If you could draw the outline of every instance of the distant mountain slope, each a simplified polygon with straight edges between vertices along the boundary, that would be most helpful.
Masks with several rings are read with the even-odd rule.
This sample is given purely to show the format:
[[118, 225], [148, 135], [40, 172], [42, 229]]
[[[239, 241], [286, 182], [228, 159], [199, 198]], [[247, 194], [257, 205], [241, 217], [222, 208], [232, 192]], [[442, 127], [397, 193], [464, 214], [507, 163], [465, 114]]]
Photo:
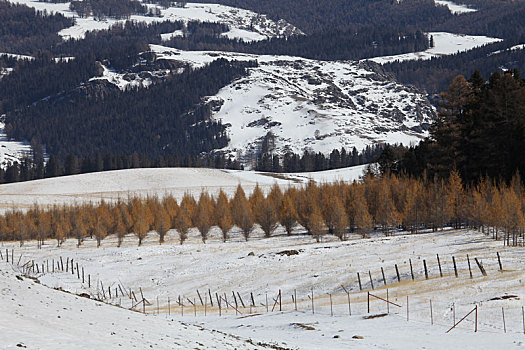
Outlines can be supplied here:
[[118, 23], [123, 23], [127, 20], [148, 23], [168, 21], [189, 21], [220, 22], [230, 26], [230, 31], [225, 33], [225, 37], [242, 39], [248, 41], [259, 40], [279, 36], [286, 36], [303, 33], [297, 28], [283, 20], [274, 21], [263, 15], [251, 11], [218, 4], [202, 4], [188, 3], [183, 7], [174, 6], [165, 8], [157, 4], [148, 4], [148, 9], [152, 10], [152, 13], [159, 12], [156, 16], [142, 15], [131, 15], [129, 19], [122, 19], [106, 18], [102, 20], [96, 19], [92, 16], [81, 18], [74, 12], [70, 10], [70, 2], [62, 2], [58, 3], [27, 0], [9, 0], [10, 2], [22, 4], [49, 13], [58, 13], [68, 17], [74, 17], [76, 22], [73, 26], [63, 29], [59, 33], [64, 39], [73, 38], [82, 38], [87, 31], [107, 29]]
[[383, 142], [408, 144], [419, 140], [427, 135], [426, 130], [432, 121], [433, 109], [423, 94], [414, 89], [398, 84], [369, 64], [346, 61], [333, 62], [317, 61], [285, 56], [262, 56], [215, 52], [188, 52], [151, 44], [152, 50], [157, 54], [159, 59], [183, 62], [199, 67], [220, 57], [232, 60], [257, 60], [260, 66], [250, 69], [248, 76], [235, 81], [207, 100], [212, 106], [214, 118], [226, 126], [230, 142], [226, 150], [245, 155], [260, 152], [264, 139], [270, 137], [276, 152], [283, 153], [289, 150], [301, 153], [306, 149], [326, 153], [341, 147], [361, 149], [367, 145]]

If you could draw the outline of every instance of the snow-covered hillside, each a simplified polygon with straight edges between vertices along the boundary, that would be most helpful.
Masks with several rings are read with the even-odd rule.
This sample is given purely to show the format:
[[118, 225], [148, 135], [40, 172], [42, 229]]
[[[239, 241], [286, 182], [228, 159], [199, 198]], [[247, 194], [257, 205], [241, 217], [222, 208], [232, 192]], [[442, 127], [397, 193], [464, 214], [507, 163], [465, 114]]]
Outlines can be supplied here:
[[4, 123], [0, 121], [0, 166], [4, 166], [8, 163], [12, 163], [18, 161], [26, 155], [31, 155], [31, 148], [29, 143], [15, 141], [9, 140], [4, 132]]
[[318, 61], [286, 56], [263, 56], [221, 52], [184, 51], [151, 44], [151, 49], [161, 59], [185, 62], [198, 67], [222, 57], [231, 60], [257, 60], [259, 67], [251, 69], [249, 75], [232, 83], [208, 100], [214, 107], [214, 118], [228, 126], [228, 135], [232, 139], [226, 150], [244, 154], [257, 151], [266, 135], [271, 132], [275, 138], [275, 149], [279, 154], [289, 150], [301, 153], [306, 149], [326, 153], [341, 147], [362, 149], [367, 145], [383, 142], [408, 144], [417, 142], [428, 134], [426, 130], [432, 121], [433, 109], [424, 95], [415, 89], [398, 84], [369, 64], [349, 61]]
[[455, 3], [455, 2], [444, 0], [434, 0], [435, 3], [441, 5], [447, 6], [452, 13], [455, 14], [459, 14], [466, 13], [475, 12], [478, 10], [469, 7], [465, 5]]
[[377, 57], [368, 59], [367, 60], [381, 64], [398, 61], [419, 60], [428, 60], [435, 57], [450, 55], [460, 52], [467, 51], [480, 46], [501, 41], [503, 39], [494, 38], [483, 36], [476, 36], [443, 32], [429, 32], [428, 37], [432, 36], [434, 41], [434, 47], [428, 49], [424, 51], [388, 56]]
[[186, 324], [176, 320], [169, 320], [110, 306], [84, 298], [50, 289], [33, 282], [31, 279], [21, 278], [11, 265], [2, 260], [0, 264], [0, 283], [2, 287], [0, 294], [0, 306], [2, 313], [0, 320], [0, 349], [15, 349], [19, 348], [60, 350], [89, 349], [145, 349], [149, 348], [160, 349], [262, 349], [266, 347], [254, 345], [246, 339], [222, 333], [206, 330], [199, 326]]
[[[168, 242], [159, 246], [156, 234], [150, 234], [143, 247], [137, 247], [135, 237], [127, 237], [122, 247], [117, 248], [115, 237], [107, 237], [98, 249], [94, 240], [88, 239], [77, 249], [74, 240], [69, 240], [60, 248], [51, 240], [38, 250], [36, 242], [27, 242], [22, 249], [15, 243], [4, 243], [1, 250], [14, 249], [15, 267], [0, 261], [2, 292], [5, 296], [0, 302], [5, 315], [0, 322], [2, 344], [24, 343], [29, 348], [51, 348], [50, 339], [56, 340], [53, 348], [84, 348], [88, 344], [106, 341], [108, 345], [121, 344], [125, 347], [132, 343], [162, 348], [177, 341], [177, 348], [185, 348], [198, 339], [201, 348], [228, 349], [249, 338], [254, 343], [274, 344], [286, 349], [372, 349], [453, 349], [509, 349], [523, 346], [522, 301], [524, 297], [523, 248], [502, 248], [500, 243], [478, 232], [465, 230], [385, 237], [378, 235], [365, 239], [353, 234], [346, 243], [327, 235], [324, 243], [315, 243], [311, 237], [302, 235], [300, 229], [293, 236], [285, 236], [280, 229], [274, 238], [264, 239], [259, 231], [247, 243], [237, 231], [227, 243], [223, 243], [217, 230], [213, 230], [209, 242], [203, 245], [197, 232], [193, 231], [185, 245], [178, 245], [176, 232], [168, 233]], [[144, 316], [89, 300], [55, 292], [14, 278], [12, 271], [19, 271], [16, 262], [21, 253], [23, 262], [30, 261], [40, 262], [72, 258], [91, 276], [91, 288], [70, 272], [34, 273], [42, 284], [51, 288], [60, 288], [76, 293], [101, 294], [100, 280], [106, 289], [106, 301], [128, 308], [132, 305], [129, 297], [114, 297], [119, 285], [139, 293], [139, 286], [150, 303], [146, 309], [150, 316]], [[237, 293], [238, 315], [231, 306], [224, 306], [219, 317], [216, 303], [210, 306], [209, 293], [224, 296], [234, 305], [232, 291]], [[445, 331], [478, 305], [478, 331], [474, 332], [475, 319], [473, 314], [449, 334]], [[374, 295], [386, 299], [386, 288], [393, 303], [388, 310], [384, 301], [372, 297], [368, 313], [366, 291], [372, 289]], [[45, 323], [34, 335], [25, 330], [40, 321]], [[474, 262], [474, 257], [481, 261], [488, 274], [484, 277]], [[282, 293], [282, 312], [274, 299], [280, 289]], [[184, 321], [187, 331], [182, 340], [178, 321]], [[499, 271], [496, 252], [500, 252], [504, 271]], [[444, 278], [440, 275], [435, 254], [439, 254]], [[364, 291], [359, 290], [356, 272], [360, 272]], [[467, 253], [471, 259], [473, 278], [469, 277]], [[197, 294], [198, 289], [207, 306], [206, 314]], [[458, 278], [454, 276], [452, 256], [456, 259]], [[423, 259], [429, 270], [429, 280], [425, 279]], [[310, 298], [312, 287], [315, 299], [313, 314]], [[176, 303], [179, 295], [184, 299], [184, 309]], [[409, 296], [409, 320], [407, 320], [406, 296]], [[505, 332], [502, 320], [502, 307], [506, 315]], [[256, 305], [250, 312], [251, 292]], [[401, 283], [397, 283], [396, 264], [400, 272]], [[240, 337], [236, 343], [225, 333]], [[113, 290], [113, 298], [108, 298], [107, 287]], [[291, 296], [297, 295], [297, 312]], [[409, 262], [413, 265], [414, 281], [410, 273]], [[193, 324], [204, 329], [199, 334]], [[189, 301], [199, 304], [195, 310]], [[86, 333], [75, 337], [83, 328]], [[266, 311], [266, 295], [270, 306]], [[369, 270], [374, 286], [369, 282]], [[381, 268], [384, 272], [386, 287], [383, 280]], [[347, 299], [351, 298], [351, 311]], [[238, 296], [243, 298], [244, 308]]]
[[[231, 30], [223, 35], [232, 38], [238, 38], [247, 41], [256, 41], [278, 36], [288, 36], [303, 33], [297, 28], [283, 20], [277, 21], [270, 20], [267, 16], [258, 14], [251, 11], [217, 4], [187, 3], [185, 7], [174, 7], [164, 8], [159, 5], [147, 4], [150, 9], [158, 8], [161, 12], [160, 16], [155, 16], [132, 15], [129, 20], [147, 23], [170, 21], [190, 21], [219, 22], [229, 25]], [[9, 0], [10, 2], [23, 4], [41, 11], [45, 10], [49, 13], [60, 13], [68, 17], [75, 17], [75, 25], [58, 32], [64, 38], [82, 38], [87, 31], [107, 29], [116, 23], [123, 23], [127, 20], [106, 19], [97, 21], [92, 15], [86, 18], [79, 18], [77, 14], [69, 9], [70, 2], [61, 3], [43, 2], [31, 0]]]
[[217, 194], [221, 188], [228, 194], [233, 194], [239, 183], [249, 194], [257, 184], [266, 191], [275, 183], [285, 187], [306, 184], [311, 180], [319, 182], [348, 181], [358, 180], [366, 166], [359, 166], [327, 171], [308, 173], [287, 173], [281, 174], [199, 168], [174, 168], [134, 169], [102, 172], [60, 177], [17, 183], [0, 185], [0, 212], [11, 209], [26, 209], [37, 203], [41, 205], [64, 204], [69, 204], [92, 201], [125, 199], [130, 195], [137, 195], [141, 196], [154, 195], [162, 196], [169, 193], [180, 199], [187, 192], [198, 196], [202, 190], [206, 190], [213, 194]]

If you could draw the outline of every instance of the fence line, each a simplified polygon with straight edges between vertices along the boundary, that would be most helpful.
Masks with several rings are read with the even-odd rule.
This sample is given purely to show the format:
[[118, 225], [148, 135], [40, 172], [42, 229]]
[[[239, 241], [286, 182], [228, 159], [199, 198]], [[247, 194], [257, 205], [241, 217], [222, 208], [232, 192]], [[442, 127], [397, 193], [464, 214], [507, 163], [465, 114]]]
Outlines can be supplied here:
[[[4, 255], [0, 250], [0, 259], [12, 266], [13, 270], [18, 272], [25, 276], [33, 278], [49, 274], [56, 274], [60, 280], [63, 272], [70, 278], [76, 279], [83, 289], [92, 294], [81, 293], [80, 296], [87, 296], [109, 304], [123, 307], [122, 299], [130, 298], [130, 310], [159, 315], [162, 313], [171, 316], [171, 298], [167, 296], [167, 308], [161, 304], [161, 298], [156, 297], [156, 306], [145, 297], [142, 288], [134, 291], [130, 288], [126, 288], [122, 282], [107, 284], [105, 288], [101, 278], [96, 278], [96, 289], [91, 288], [91, 275], [85, 272], [85, 268], [71, 258], [61, 256], [57, 259], [47, 259], [39, 263], [26, 258], [21, 254], [15, 258], [15, 249], [6, 249]], [[233, 300], [229, 302], [226, 294], [215, 293], [217, 297], [216, 307], [213, 303], [212, 294], [210, 288], [203, 301], [201, 293], [196, 289], [198, 298], [185, 297], [193, 309], [194, 318], [199, 314], [212, 315], [217, 311], [219, 316], [235, 311], [235, 315], [251, 315], [263, 312], [279, 312], [288, 311], [306, 312], [310, 309], [313, 314], [336, 316], [341, 316], [345, 314], [336, 315], [333, 304], [340, 306], [348, 303], [348, 315], [352, 316], [351, 299], [356, 304], [363, 303], [365, 298], [363, 292], [355, 292], [351, 298], [352, 289], [341, 285], [343, 293], [337, 294], [315, 295], [313, 286], [305, 298], [299, 300], [295, 289], [289, 302], [283, 302], [283, 295], [280, 288], [275, 298], [271, 297], [273, 305], [270, 311], [267, 293], [265, 302], [257, 304], [252, 291], [246, 299], [251, 303], [245, 303], [241, 294], [237, 291], [231, 291]], [[411, 259], [409, 258], [411, 278], [407, 278], [406, 274], [399, 274], [399, 265], [395, 264], [396, 276], [390, 280], [390, 285], [385, 275], [385, 269], [381, 266], [381, 276], [383, 285], [376, 290], [386, 289], [386, 299], [366, 289], [367, 312], [364, 316], [370, 313], [371, 297], [384, 302], [386, 313], [390, 315], [390, 304], [406, 310], [406, 321], [410, 320], [410, 311], [421, 312], [423, 307], [409, 308], [409, 295], [406, 295], [406, 304], [403, 306], [391, 300], [397, 301], [400, 296], [390, 299], [388, 286], [393, 287], [402, 282], [416, 280], [414, 273]], [[478, 333], [478, 304], [457, 322], [455, 317], [456, 309], [452, 302], [453, 325], [446, 333], [456, 328], [466, 328], [458, 326], [475, 312], [474, 331]], [[427, 269], [427, 260], [423, 260], [424, 277], [421, 281], [431, 278], [453, 277], [446, 263], [449, 274], [443, 274], [442, 267], [442, 262], [437, 254], [437, 262], [439, 269], [439, 276], [430, 276], [431, 269]], [[431, 325], [447, 326], [440, 322], [435, 322], [431, 299], [429, 305]], [[474, 257], [475, 262], [483, 277], [488, 274], [480, 259]], [[507, 334], [507, 325], [505, 317], [505, 309], [502, 307], [502, 316], [503, 332]], [[525, 308], [521, 306], [521, 323], [525, 335]], [[181, 316], [184, 316], [184, 297], [179, 297], [177, 303], [181, 308]], [[498, 272], [504, 272], [500, 255], [497, 251]], [[458, 270], [455, 257], [451, 256], [454, 267], [454, 276], [458, 276]], [[372, 274], [369, 269], [370, 287], [374, 290]], [[484, 323], [486, 325], [501, 330], [498, 326]], [[391, 315], [398, 316], [402, 315], [394, 311]], [[463, 275], [469, 277], [473, 270], [469, 268], [469, 275]], [[140, 293], [140, 298], [137, 298], [135, 292]], [[330, 307], [329, 314], [324, 310]], [[310, 307], [304, 305], [311, 302]], [[468, 255], [467, 262], [471, 262]], [[416, 319], [412, 322], [421, 322]], [[485, 329], [481, 332], [490, 332]], [[201, 305], [197, 304], [198, 299]]]

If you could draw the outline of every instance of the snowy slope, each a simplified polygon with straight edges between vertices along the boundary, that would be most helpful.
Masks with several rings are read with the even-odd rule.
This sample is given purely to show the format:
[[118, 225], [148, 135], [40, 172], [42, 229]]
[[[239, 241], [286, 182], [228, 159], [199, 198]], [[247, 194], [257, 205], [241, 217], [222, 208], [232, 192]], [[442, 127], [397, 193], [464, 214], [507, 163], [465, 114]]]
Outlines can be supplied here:
[[17, 183], [0, 185], [0, 212], [13, 208], [26, 209], [37, 203], [41, 205], [87, 202], [92, 201], [125, 199], [130, 195], [137, 195], [141, 196], [152, 195], [162, 196], [167, 193], [173, 194], [179, 200], [187, 191], [197, 196], [202, 190], [206, 190], [213, 194], [217, 194], [221, 188], [228, 194], [233, 194], [239, 183], [249, 194], [258, 183], [266, 191], [275, 183], [285, 187], [305, 184], [311, 180], [320, 182], [341, 181], [352, 181], [357, 179], [362, 175], [365, 165], [347, 168], [313, 173], [283, 174], [262, 173], [251, 171], [243, 171], [197, 168], [176, 168], [134, 169], [102, 172], [60, 177]]
[[228, 133], [231, 141], [226, 150], [238, 153], [256, 152], [264, 137], [270, 132], [275, 136], [275, 151], [281, 153], [290, 150], [301, 153], [306, 149], [327, 153], [341, 147], [362, 149], [367, 145], [383, 142], [408, 144], [417, 142], [427, 135], [426, 129], [432, 121], [433, 110], [425, 96], [416, 90], [396, 83], [383, 74], [374, 72], [367, 64], [350, 61], [318, 61], [286, 56], [263, 56], [221, 52], [188, 52], [151, 44], [151, 49], [162, 59], [180, 61], [199, 67], [220, 57], [232, 60], [257, 60], [259, 67], [250, 69], [249, 75], [234, 82], [209, 99], [217, 107], [213, 117], [228, 126]]
[[[117, 288], [118, 284], [136, 291], [141, 287], [146, 298], [153, 302], [146, 309], [149, 314], [157, 313], [157, 296], [161, 314], [147, 318], [151, 325], [130, 326], [125, 317], [116, 325], [109, 325], [114, 316], [103, 306], [96, 307], [106, 316], [100, 327], [109, 333], [116, 329], [117, 338], [130, 327], [138, 327], [148, 342], [166, 329], [161, 322], [166, 322], [176, 329], [176, 322], [165, 321], [168, 311], [174, 319], [266, 343], [276, 343], [290, 349], [368, 349], [372, 348], [391, 349], [505, 349], [523, 346], [522, 304], [525, 279], [523, 260], [524, 248], [502, 248], [501, 244], [478, 232], [465, 230], [385, 237], [377, 234], [365, 240], [354, 234], [346, 243], [327, 235], [325, 243], [315, 243], [311, 237], [300, 235], [284, 236], [279, 229], [277, 237], [263, 239], [259, 231], [246, 243], [238, 230], [227, 243], [222, 243], [218, 231], [213, 230], [210, 240], [204, 245], [195, 231], [191, 232], [189, 240], [182, 246], [177, 243], [177, 233], [169, 232], [167, 244], [159, 245], [155, 234], [151, 233], [142, 247], [137, 247], [135, 237], [127, 237], [122, 247], [117, 248], [115, 237], [108, 237], [98, 249], [94, 240], [87, 239], [80, 248], [75, 248], [75, 240], [69, 240], [59, 249], [53, 241], [47, 241], [42, 250], [37, 248], [36, 242], [27, 242], [22, 249], [14, 243], [4, 243], [2, 249], [15, 249], [15, 258], [22, 254], [22, 261], [43, 261], [68, 257], [79, 263], [91, 277], [91, 289], [69, 272], [53, 272], [36, 275], [43, 284], [52, 288], [62, 288], [77, 293], [101, 294], [99, 279], [106, 287]], [[80, 308], [79, 323], [86, 324], [92, 315], [86, 301], [81, 299], [73, 305], [61, 298], [49, 305], [49, 301], [39, 299], [49, 294], [39, 286], [30, 292], [24, 284], [19, 290], [12, 287], [13, 281], [3, 279], [4, 293], [15, 299], [14, 303], [5, 298], [0, 303], [9, 303], [9, 310], [18, 310], [18, 315], [8, 311], [8, 316], [26, 320], [28, 314], [57, 313], [69, 320]], [[199, 289], [203, 300], [209, 288], [213, 294], [225, 295], [233, 303], [232, 291], [239, 292], [246, 305], [253, 291], [256, 308], [240, 307], [240, 316], [229, 306], [219, 318], [217, 306], [211, 307], [207, 296], [207, 316], [195, 290]], [[386, 299], [386, 288], [383, 284], [381, 267], [384, 271], [390, 300], [401, 306], [390, 305], [390, 315], [368, 319], [366, 291], [372, 288], [367, 275], [369, 270], [375, 285], [373, 294]], [[478, 332], [474, 333], [474, 315], [469, 316], [457, 329], [448, 334], [444, 333], [476, 305], [479, 309]], [[282, 291], [283, 311], [267, 312], [265, 298], [268, 294], [270, 311], [278, 290]], [[379, 315], [387, 312], [385, 302], [372, 298], [370, 315]], [[129, 308], [130, 298], [113, 298], [107, 301]], [[482, 276], [474, 263], [474, 257], [481, 260], [489, 276]], [[504, 271], [498, 271], [496, 251], [501, 253]], [[440, 256], [444, 277], [440, 278], [435, 254]], [[352, 317], [348, 315], [348, 298], [341, 286], [350, 292]], [[357, 271], [361, 273], [364, 291], [360, 293], [356, 275]], [[410, 321], [406, 320], [406, 295], [410, 298]], [[313, 288], [315, 296], [315, 314], [312, 314], [310, 296]], [[178, 295], [184, 296], [185, 309], [175, 304]], [[423, 258], [427, 263], [430, 278], [426, 280], [423, 271]], [[402, 283], [397, 283], [394, 264], [399, 266]], [[473, 271], [470, 279], [466, 254], [470, 255]], [[454, 276], [452, 256], [456, 258], [459, 277]], [[501, 307], [506, 313], [506, 334], [503, 329]], [[415, 281], [410, 278], [409, 257], [413, 265]], [[298, 312], [290, 297], [296, 293], [298, 301]], [[331, 316], [329, 293], [332, 297], [334, 316]], [[197, 302], [199, 306], [195, 311], [188, 300]], [[296, 255], [287, 255], [280, 252], [297, 250]], [[429, 304], [430, 299], [433, 305], [432, 326]], [[186, 340], [193, 340], [193, 333], [188, 333]], [[0, 271], [8, 268], [2, 261]], [[135, 325], [144, 318], [136, 316]], [[167, 301], [169, 296], [171, 300], [169, 311]], [[49, 319], [51, 328], [57, 325]], [[209, 333], [203, 332], [204, 342]], [[30, 337], [21, 331], [20, 336]]]
[[205, 330], [201, 327], [138, 313], [106, 305], [102, 303], [50, 289], [35, 283], [29, 279], [20, 280], [15, 277], [19, 274], [3, 260], [0, 264], [0, 284], [2, 285], [0, 303], [2, 314], [0, 321], [0, 349], [15, 349], [19, 348], [64, 350], [81, 349], [130, 349], [135, 348], [144, 349], [148, 348], [161, 349], [207, 349], [211, 348], [230, 349], [258, 349], [263, 347], [253, 345], [242, 339], [222, 333]]
[[443, 0], [434, 0], [435, 3], [441, 5], [447, 6], [449, 9], [453, 14], [459, 14], [466, 13], [475, 12], [478, 10], [469, 7], [465, 5], [455, 3], [455, 2]]
[[[270, 20], [267, 16], [258, 14], [251, 11], [215, 4], [188, 3], [184, 8], [176, 7], [170, 7], [166, 9], [157, 5], [148, 4], [148, 8], [160, 8], [161, 16], [155, 17], [136, 15], [132, 15], [129, 20], [147, 23], [170, 21], [190, 21], [219, 22], [229, 25], [231, 30], [223, 35], [232, 38], [238, 38], [247, 41], [256, 41], [277, 36], [288, 36], [303, 33], [285, 20], [276, 21]], [[80, 18], [69, 9], [70, 2], [62, 3], [41, 2], [30, 0], [8, 0], [11, 2], [23, 4], [41, 11], [45, 10], [49, 13], [60, 13], [68, 17], [75, 17], [76, 24], [59, 32], [63, 38], [82, 38], [87, 31], [107, 29], [115, 24], [127, 22], [124, 20], [118, 20], [109, 18], [104, 20], [97, 20], [93, 17]]]
[[424, 51], [419, 52], [402, 54], [390, 56], [386, 56], [371, 58], [367, 60], [382, 64], [396, 61], [419, 60], [428, 60], [435, 57], [454, 54], [460, 52], [467, 51], [480, 46], [501, 41], [503, 39], [494, 38], [483, 36], [476, 36], [443, 32], [429, 32], [428, 37], [433, 36], [435, 46]]
[[24, 156], [31, 153], [31, 148], [29, 143], [20, 142], [11, 140], [9, 140], [4, 132], [4, 123], [0, 121], [0, 167], [8, 163], [12, 163], [20, 160]]

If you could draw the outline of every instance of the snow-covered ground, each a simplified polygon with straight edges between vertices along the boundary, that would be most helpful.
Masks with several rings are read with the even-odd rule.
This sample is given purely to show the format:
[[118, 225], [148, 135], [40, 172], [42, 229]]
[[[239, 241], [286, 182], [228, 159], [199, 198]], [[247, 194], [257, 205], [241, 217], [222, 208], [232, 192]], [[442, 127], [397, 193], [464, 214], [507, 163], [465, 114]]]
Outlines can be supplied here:
[[2, 287], [0, 294], [0, 306], [2, 313], [0, 320], [0, 349], [16, 349], [20, 348], [64, 350], [83, 349], [145, 349], [149, 348], [160, 349], [263, 349], [264, 347], [250, 344], [247, 340], [221, 333], [206, 330], [199, 326], [190, 325], [177, 321], [146, 315], [107, 305], [84, 298], [53, 290], [35, 283], [29, 279], [16, 279], [17, 274], [8, 263], [0, 262], [0, 283]]
[[434, 40], [434, 47], [420, 52], [378, 57], [366, 59], [381, 64], [397, 61], [418, 60], [427, 60], [436, 57], [454, 54], [460, 52], [467, 51], [480, 46], [501, 41], [503, 39], [494, 38], [483, 36], [476, 36], [443, 32], [429, 32], [428, 37], [432, 36]]
[[[290, 237], [279, 231], [274, 238], [264, 239], [258, 230], [248, 242], [244, 242], [239, 232], [233, 232], [230, 241], [222, 243], [218, 232], [214, 230], [207, 244], [203, 244], [194, 230], [184, 245], [177, 244], [177, 234], [170, 231], [166, 244], [158, 245], [156, 234], [150, 234], [143, 247], [137, 247], [135, 237], [127, 237], [123, 246], [117, 249], [114, 236], [104, 240], [100, 248], [96, 248], [93, 240], [88, 239], [77, 249], [74, 240], [69, 240], [59, 249], [52, 240], [38, 250], [35, 242], [28, 242], [20, 249], [16, 243], [4, 243], [1, 250], [14, 249], [15, 261], [42, 263], [72, 258], [90, 275], [91, 289], [70, 272], [53, 272], [36, 275], [42, 284], [52, 288], [61, 288], [76, 293], [101, 294], [100, 280], [106, 290], [109, 286], [113, 292], [113, 298], [106, 301], [126, 307], [132, 306], [129, 297], [115, 297], [115, 289], [121, 287], [139, 294], [140, 288], [150, 303], [146, 309], [149, 314], [161, 313], [157, 316], [148, 316], [152, 329], [122, 317], [123, 309], [110, 314], [106, 306], [89, 307], [87, 300], [68, 296], [74, 303], [62, 301], [67, 298], [38, 302], [49, 293], [37, 285], [32, 291], [14, 279], [3, 280], [4, 292], [10, 298], [1, 298], [14, 312], [7, 312], [7, 321], [14, 319], [28, 323], [29, 315], [66, 315], [65, 324], [79, 311], [79, 325], [103, 318], [101, 338], [112, 332], [124, 337], [131, 328], [143, 335], [142, 341], [149, 345], [166, 329], [162, 322], [176, 328], [177, 323], [169, 320], [173, 319], [259, 342], [274, 344], [291, 349], [348, 348], [367, 349], [377, 347], [387, 349], [446, 349], [460, 347], [464, 349], [492, 349], [524, 346], [522, 311], [525, 278], [523, 256], [525, 248], [503, 248], [501, 244], [478, 232], [465, 230], [385, 237], [380, 234], [364, 239], [352, 234], [347, 242], [340, 242], [328, 235], [323, 243], [315, 243], [311, 237], [301, 235], [300, 230]], [[379, 316], [368, 320], [366, 292], [359, 290], [356, 272], [360, 273], [364, 290], [370, 290], [369, 271], [374, 284], [374, 295], [385, 298], [388, 287], [389, 300], [401, 306], [390, 305], [388, 316], [385, 302], [372, 298], [370, 314]], [[228, 302], [234, 304], [232, 290], [237, 294], [240, 316], [230, 307], [224, 307], [219, 317], [216, 301], [211, 307], [208, 294], [226, 296]], [[478, 332], [474, 333], [474, 314], [449, 333], [445, 331], [478, 305]], [[282, 293], [282, 312], [277, 312], [279, 305], [271, 312], [279, 289]], [[17, 339], [37, 341], [38, 337], [19, 330]], [[69, 331], [49, 321], [54, 335]], [[475, 262], [475, 257], [481, 261], [489, 276], [483, 277]], [[496, 252], [500, 252], [504, 271], [499, 272]], [[424, 279], [423, 259], [429, 268], [429, 280]], [[440, 278], [436, 255], [439, 254], [444, 277]], [[452, 255], [456, 259], [459, 277], [454, 277]], [[352, 316], [348, 315], [348, 297], [343, 288], [349, 291]], [[206, 303], [206, 315], [197, 293], [197, 289]], [[470, 258], [473, 278], [469, 277], [467, 254]], [[257, 306], [250, 311], [250, 292]], [[503, 329], [502, 306], [506, 317], [506, 334]], [[176, 304], [179, 295], [183, 296], [184, 308]], [[395, 264], [400, 270], [401, 283], [397, 282]], [[298, 312], [291, 297], [297, 293]], [[415, 281], [410, 276], [410, 260], [413, 266]], [[311, 308], [312, 287], [314, 294], [314, 315]], [[12, 269], [4, 263], [0, 263], [0, 270]], [[405, 319], [409, 295], [409, 320]], [[266, 311], [266, 294], [268, 296], [270, 313]], [[91, 313], [92, 308], [100, 310], [96, 316]], [[382, 267], [387, 285], [383, 286]], [[430, 300], [432, 300], [432, 322], [431, 326]], [[242, 298], [246, 307], [242, 307], [238, 295]], [[35, 299], [28, 293], [39, 293]], [[189, 301], [199, 304], [195, 309]], [[330, 293], [333, 305], [331, 317]], [[23, 286], [15, 290], [13, 284]], [[193, 332], [186, 340], [192, 340]], [[168, 310], [168, 296], [171, 302]]]
[[0, 56], [6, 56], [10, 58], [15, 58], [18, 60], [33, 60], [34, 58], [34, 57], [26, 55], [14, 54], [10, 53], [0, 52]]
[[0, 185], [0, 212], [13, 208], [26, 209], [36, 203], [41, 205], [68, 204], [93, 201], [125, 199], [130, 195], [137, 195], [141, 196], [154, 195], [162, 196], [168, 192], [179, 199], [187, 192], [198, 196], [202, 190], [206, 190], [215, 195], [222, 189], [229, 194], [235, 193], [236, 186], [240, 183], [249, 194], [258, 183], [265, 191], [276, 183], [284, 187], [304, 184], [311, 180], [321, 182], [358, 180], [366, 166], [359, 166], [314, 173], [282, 174], [263, 173], [252, 171], [243, 171], [197, 168], [176, 168], [134, 169], [102, 172], [60, 177], [17, 183]]
[[434, 0], [435, 3], [441, 5], [447, 6], [452, 13], [455, 14], [459, 14], [466, 13], [475, 12], [478, 10], [469, 7], [465, 5], [456, 3], [451, 1], [441, 0]]
[[[298, 29], [283, 20], [277, 21], [270, 20], [267, 16], [250, 11], [217, 4], [188, 3], [184, 8], [178, 7], [170, 7], [166, 9], [158, 5], [148, 4], [148, 8], [157, 8], [161, 11], [161, 15], [157, 17], [138, 15], [132, 15], [129, 20], [140, 22], [149, 23], [168, 21], [190, 21], [219, 22], [229, 25], [231, 30], [223, 35], [232, 38], [236, 38], [248, 41], [256, 41], [278, 36], [288, 36], [303, 33]], [[82, 38], [87, 31], [107, 29], [113, 25], [126, 22], [127, 19], [123, 20], [108, 18], [104, 20], [97, 20], [93, 17], [79, 18], [77, 14], [69, 9], [70, 2], [62, 3], [42, 2], [30, 0], [9, 0], [10, 2], [23, 4], [41, 11], [45, 10], [49, 13], [60, 13], [67, 17], [74, 17], [76, 24], [59, 32], [63, 38]]]
[[276, 151], [282, 153], [288, 149], [301, 154], [305, 148], [325, 153], [341, 147], [362, 149], [367, 145], [384, 142], [409, 144], [417, 142], [427, 135], [426, 127], [432, 122], [433, 109], [424, 95], [417, 90], [401, 85], [374, 71], [365, 64], [351, 61], [319, 61], [287, 56], [253, 55], [226, 52], [184, 51], [157, 45], [149, 45], [159, 59], [173, 60], [188, 63], [195, 67], [200, 67], [219, 58], [244, 61], [257, 60], [259, 67], [250, 69], [248, 76], [240, 79], [220, 90], [218, 94], [210, 98], [220, 109], [214, 113], [214, 117], [228, 127], [228, 134], [231, 140], [226, 149], [235, 152], [255, 152], [269, 131], [275, 136]]
[[31, 147], [28, 143], [9, 140], [4, 132], [4, 123], [0, 121], [0, 165], [2, 166], [8, 163], [12, 163], [16, 161], [19, 161], [22, 157], [31, 153]]
[[[505, 50], [514, 51], [521, 50], [525, 50], [525, 44], [518, 44], [520, 45], [515, 45]], [[501, 50], [498, 50], [496, 51], [495, 51], [488, 55], [494, 55], [499, 54], [505, 51]]]

